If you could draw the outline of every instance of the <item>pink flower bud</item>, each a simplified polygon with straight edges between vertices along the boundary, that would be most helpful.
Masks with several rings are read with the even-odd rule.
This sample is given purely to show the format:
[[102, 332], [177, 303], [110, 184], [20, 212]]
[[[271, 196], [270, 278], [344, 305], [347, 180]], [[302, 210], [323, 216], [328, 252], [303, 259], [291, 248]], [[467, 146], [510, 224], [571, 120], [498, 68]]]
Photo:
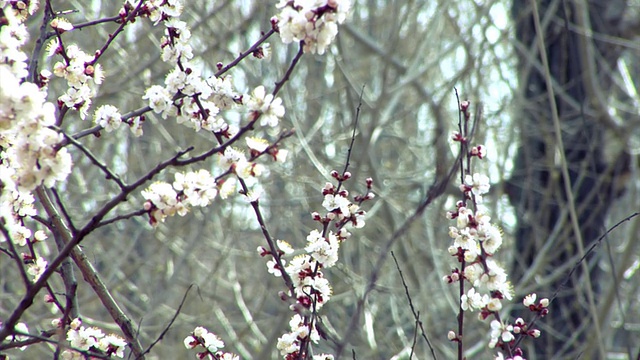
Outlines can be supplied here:
[[369, 188], [371, 188], [373, 183], [373, 179], [369, 177], [369, 178], [366, 179], [367, 188], [371, 189]]
[[273, 16], [272, 18], [271, 16], [270, 22], [273, 30], [277, 32], [279, 32], [278, 22], [279, 23], [277, 16]]

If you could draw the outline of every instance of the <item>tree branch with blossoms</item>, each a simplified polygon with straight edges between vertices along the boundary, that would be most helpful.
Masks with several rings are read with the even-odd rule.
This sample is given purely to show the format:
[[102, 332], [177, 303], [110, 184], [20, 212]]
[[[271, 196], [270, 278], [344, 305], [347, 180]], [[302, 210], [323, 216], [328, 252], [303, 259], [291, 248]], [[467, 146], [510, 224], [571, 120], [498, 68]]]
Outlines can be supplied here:
[[[207, 206], [218, 196], [223, 199], [231, 195], [237, 181], [243, 195], [250, 200], [259, 216], [257, 179], [264, 167], [256, 161], [265, 154], [277, 161], [285, 161], [287, 152], [278, 148], [279, 143], [294, 133], [286, 130], [274, 141], [246, 137], [259, 123], [260, 128], [275, 128], [285, 109], [276, 95], [289, 78], [303, 53], [323, 53], [337, 33], [337, 24], [344, 21], [350, 3], [331, 0], [325, 4], [298, 6], [284, 1], [277, 5], [282, 13], [271, 21], [271, 29], [249, 48], [226, 66], [219, 65], [215, 76], [204, 80], [199, 69], [191, 65], [190, 28], [178, 18], [184, 6], [180, 0], [137, 1], [127, 0], [117, 16], [80, 23], [76, 27], [53, 10], [51, 1], [46, 1], [40, 36], [28, 68], [19, 49], [26, 40], [25, 19], [37, 11], [38, 1], [4, 0], [0, 3], [0, 29], [12, 39], [12, 57], [0, 58], [0, 73], [8, 85], [1, 90], [10, 102], [0, 112], [13, 114], [7, 119], [22, 119], [26, 121], [2, 120], [0, 143], [2, 154], [0, 185], [3, 242], [8, 240], [11, 255], [18, 263], [27, 290], [10, 316], [1, 323], [0, 339], [10, 345], [29, 337], [35, 342], [52, 340], [29, 334], [25, 324], [19, 322], [43, 287], [49, 289], [50, 299], [64, 314], [52, 323], [59, 335], [55, 356], [66, 358], [92, 356], [100, 358], [123, 357], [127, 345], [138, 359], [145, 355], [131, 322], [110, 293], [96, 270], [78, 245], [98, 228], [137, 216], [147, 215], [151, 224], [158, 227], [169, 215], [186, 215], [192, 206]], [[167, 75], [164, 86], [156, 85], [149, 88], [142, 97], [149, 105], [122, 115], [116, 106], [104, 105], [95, 110], [94, 127], [72, 134], [62, 127], [72, 121], [68, 115], [76, 112], [83, 121], [88, 115], [96, 89], [103, 83], [104, 69], [98, 62], [128, 25], [137, 18], [149, 18], [155, 25], [164, 24], [166, 37], [161, 40], [162, 60], [176, 67]], [[151, 169], [141, 177], [128, 184], [79, 141], [87, 136], [114, 132], [125, 122], [136, 137], [142, 136], [145, 114], [151, 110], [164, 118], [173, 118], [196, 131], [205, 130], [216, 138], [218, 145], [199, 155], [183, 159], [192, 148], [180, 151]], [[71, 143], [120, 190], [89, 216], [84, 226], [76, 229], [59, 195], [52, 203], [46, 190], [64, 181], [73, 170], [71, 155], [66, 147]], [[300, 50], [271, 94], [267, 94], [263, 86], [257, 86], [250, 95], [239, 95], [233, 88], [229, 76], [222, 76], [250, 54], [262, 59], [267, 48], [261, 45], [278, 31], [285, 43], [300, 42]], [[126, 338], [104, 334], [100, 329], [84, 326], [80, 318], [75, 291], [76, 284], [72, 269], [59, 272], [66, 285], [67, 306], [63, 306], [56, 300], [50, 279], [68, 260], [70, 255]], [[182, 167], [207, 160], [218, 154], [220, 175], [214, 177], [204, 169], [175, 174], [174, 183], [155, 182], [141, 193], [145, 200], [143, 209], [105, 219], [134, 192], [170, 167]], [[49, 263], [32, 246], [46, 238], [40, 230], [33, 236], [23, 220], [38, 216], [34, 206], [34, 189], [47, 215], [43, 220], [55, 236], [59, 251]], [[76, 29], [116, 22], [118, 27], [93, 54], [89, 55], [65, 38]], [[53, 74], [67, 81], [68, 89], [57, 99], [58, 107], [44, 100], [52, 74], [47, 71], [39, 72], [37, 59], [47, 37], [53, 39], [46, 48], [49, 56], [61, 56], [63, 60], [53, 64]], [[218, 350], [223, 344], [217, 337], [199, 326], [185, 343], [187, 347], [205, 346], [205, 351], [197, 355], [228, 359], [235, 356]], [[237, 129], [225, 121], [218, 113], [240, 105], [249, 111], [248, 123]], [[333, 209], [335, 214], [343, 214], [341, 228], [348, 222], [361, 225], [364, 214], [356, 205], [341, 210]], [[317, 299], [318, 294], [308, 288], [301, 296], [314, 297], [314, 312], [325, 299]], [[243, 137], [251, 155], [248, 159], [241, 150], [235, 148]], [[29, 246], [30, 256], [19, 256], [15, 244]], [[318, 264], [312, 273], [316, 277], [321, 277]], [[345, 172], [340, 176], [339, 183], [349, 178]], [[14, 94], [5, 93], [7, 88], [18, 89]], [[300, 20], [311, 25], [300, 28]], [[224, 178], [235, 175], [235, 182]], [[69, 346], [61, 344], [66, 336]], [[361, 202], [371, 195], [362, 195]]]
[[[449, 331], [447, 339], [457, 343], [458, 360], [464, 359], [464, 313], [479, 310], [479, 319], [484, 320], [492, 316], [489, 347], [503, 350], [496, 353], [496, 359], [524, 359], [522, 349], [517, 346], [516, 337], [521, 338], [527, 337], [538, 338], [541, 332], [533, 327], [535, 319], [547, 315], [549, 300], [545, 298], [536, 303], [536, 294], [527, 295], [522, 303], [533, 313], [533, 320], [528, 323], [519, 317], [512, 324], [502, 319], [499, 312], [502, 308], [502, 300], [512, 300], [513, 289], [507, 278], [506, 270], [492, 257], [502, 245], [502, 231], [492, 223], [488, 210], [483, 204], [483, 195], [489, 192], [490, 181], [487, 175], [473, 172], [472, 163], [486, 158], [486, 149], [484, 145], [470, 146], [474, 131], [469, 128], [471, 122], [470, 101], [460, 101], [456, 90], [459, 110], [459, 119], [458, 130], [452, 134], [452, 141], [459, 143], [460, 154], [464, 156], [459, 159], [462, 199], [457, 202], [455, 210], [447, 212], [447, 218], [456, 221], [456, 226], [450, 226], [449, 235], [454, 241], [447, 251], [460, 264], [444, 277], [444, 281], [451, 284], [458, 283], [459, 309], [457, 317], [458, 323], [457, 331]], [[482, 119], [477, 115], [473, 124], [473, 130]], [[466, 284], [470, 285], [469, 290], [464, 289]]]
[[363, 313], [366, 301], [371, 292], [375, 289], [381, 273], [383, 266], [387, 260], [392, 248], [409, 230], [412, 224], [420, 218], [431, 204], [439, 197], [444, 194], [447, 186], [455, 175], [458, 168], [458, 162], [463, 154], [459, 154], [457, 159], [443, 178], [436, 178], [430, 186], [424, 199], [414, 211], [393, 233], [384, 243], [369, 275], [363, 293], [358, 299], [355, 310], [349, 321], [349, 323], [341, 338], [340, 342], [336, 346], [336, 357], [340, 357], [348, 345], [350, 340], [358, 326], [361, 314]]
[[[285, 266], [286, 262], [282, 257], [294, 252], [290, 244], [279, 240], [277, 252], [270, 251], [262, 247], [257, 248], [261, 256], [270, 256], [274, 259], [267, 263], [270, 272], [277, 276], [282, 276], [289, 288], [291, 279], [294, 282], [289, 294], [281, 293], [281, 298], [289, 303], [294, 314], [289, 324], [291, 331], [278, 339], [278, 348], [285, 359], [312, 359], [311, 343], [318, 343], [321, 338], [327, 338], [322, 327], [320, 328], [319, 311], [331, 298], [331, 288], [322, 270], [332, 267], [338, 262], [338, 251], [341, 244], [352, 235], [345, 226], [349, 225], [361, 229], [365, 224], [365, 212], [360, 207], [362, 203], [375, 198], [372, 190], [373, 182], [369, 177], [366, 181], [366, 193], [353, 197], [353, 203], [348, 198], [349, 192], [341, 188], [345, 182], [351, 178], [351, 174], [348, 170], [349, 158], [348, 154], [345, 168], [342, 174], [334, 170], [330, 174], [337, 182], [337, 186], [327, 183], [322, 190], [324, 198], [322, 205], [328, 212], [324, 214], [313, 212], [311, 217], [318, 223], [322, 230], [313, 229], [307, 237], [306, 253], [295, 257]], [[313, 355], [313, 359], [334, 359], [332, 354]], [[349, 155], [353, 146], [353, 140], [348, 153]], [[330, 230], [332, 223], [335, 230]], [[353, 127], [358, 126], [356, 120]], [[356, 136], [354, 131], [352, 138]]]

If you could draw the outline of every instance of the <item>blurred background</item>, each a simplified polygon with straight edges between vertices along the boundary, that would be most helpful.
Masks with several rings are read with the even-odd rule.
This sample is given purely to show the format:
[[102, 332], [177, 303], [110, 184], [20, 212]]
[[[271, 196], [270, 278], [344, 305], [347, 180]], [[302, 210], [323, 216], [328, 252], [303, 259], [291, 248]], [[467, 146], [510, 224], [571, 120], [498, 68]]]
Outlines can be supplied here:
[[[505, 243], [496, 257], [508, 270], [516, 293], [511, 318], [522, 315], [520, 299], [531, 291], [548, 298], [561, 286], [580, 254], [617, 222], [637, 212], [640, 206], [638, 167], [640, 128], [638, 84], [640, 77], [640, 2], [636, 0], [546, 0], [537, 2], [563, 142], [556, 141], [544, 67], [537, 41], [530, 0], [468, 0], [398, 1], [358, 0], [325, 56], [305, 54], [280, 95], [287, 110], [281, 126], [297, 133], [282, 144], [290, 154], [286, 164], [267, 163], [270, 172], [261, 179], [265, 192], [260, 203], [272, 235], [302, 249], [309, 231], [317, 227], [309, 213], [322, 210], [321, 190], [332, 169], [343, 169], [360, 94], [364, 88], [347, 189], [353, 194], [365, 191], [364, 179], [372, 177], [377, 198], [367, 204], [367, 224], [341, 246], [339, 265], [324, 272], [333, 287], [333, 299], [321, 310], [323, 321], [340, 343], [375, 267], [381, 266], [380, 274], [342, 356], [361, 359], [409, 359], [416, 325], [394, 261], [376, 264], [380, 252], [424, 199], [431, 184], [446, 175], [458, 152], [448, 137], [457, 128], [458, 116], [454, 88], [471, 103], [472, 113], [482, 114], [474, 142], [488, 146], [487, 160], [474, 163], [475, 170], [489, 174], [493, 187], [486, 198], [493, 222], [503, 228]], [[277, 294], [285, 288], [281, 279], [271, 276], [255, 248], [266, 244], [249, 205], [238, 196], [166, 221], [153, 229], [145, 216], [119, 222], [93, 232], [81, 245], [120, 305], [135, 323], [143, 348], [155, 340], [170, 321], [188, 287], [195, 283], [177, 320], [151, 352], [150, 359], [193, 358], [182, 341], [197, 326], [204, 326], [227, 343], [225, 349], [248, 359], [278, 359], [277, 338], [287, 331], [291, 313]], [[543, 337], [523, 344], [528, 359], [635, 359], [640, 351], [640, 253], [638, 220], [634, 218], [608, 234], [588, 262], [588, 273], [579, 268], [562, 288], [549, 316], [538, 323]], [[408, 286], [411, 297], [438, 359], [455, 358], [456, 346], [447, 340], [447, 332], [456, 328], [457, 290], [441, 280], [456, 265], [446, 250], [450, 244], [446, 214], [459, 197], [457, 178], [392, 247]], [[181, 19], [191, 26], [196, 63], [208, 77], [216, 71], [216, 62], [227, 64], [270, 29], [269, 19], [278, 13], [274, 1], [241, 1], [187, 2]], [[107, 74], [92, 108], [105, 104], [117, 105], [123, 114], [146, 105], [140, 100], [147, 86], [161, 83], [170, 68], [160, 60], [159, 43], [164, 28], [139, 19], [113, 44], [101, 60]], [[212, 147], [214, 137], [148, 113], [143, 137], [134, 139], [126, 128], [81, 141], [127, 181], [135, 180], [159, 162], [192, 144], [196, 153]], [[119, 190], [76, 149], [72, 149], [75, 171], [58, 189], [75, 224], [82, 225]], [[269, 41], [273, 53], [270, 59], [249, 58], [229, 72], [238, 91], [247, 93], [262, 83], [270, 91], [284, 74], [298, 48], [272, 36]], [[121, 1], [53, 1], [55, 10], [78, 10], [67, 17], [73, 24], [118, 14]], [[89, 287], [80, 279], [79, 300], [83, 321], [107, 331], [119, 331]], [[11, 261], [0, 260], [0, 319], [11, 313], [23, 292]], [[464, 337], [469, 358], [492, 358], [493, 351], [487, 348], [489, 325], [470, 312]], [[105, 24], [65, 34], [66, 44], [76, 43], [89, 54], [101, 46], [117, 24]], [[38, 302], [24, 318], [32, 331], [49, 329], [54, 313]], [[46, 359], [54, 352], [45, 344], [10, 352], [12, 358]], [[62, 126], [71, 133], [93, 126], [71, 112]], [[144, 201], [138, 191], [112, 215], [141, 209]], [[418, 335], [413, 354], [416, 359], [432, 358], [428, 344]], [[51, 102], [65, 90], [65, 83], [53, 78], [50, 88]], [[35, 41], [42, 14], [41, 9], [28, 23]], [[570, 184], [577, 217], [572, 218], [565, 185]], [[323, 340], [313, 351], [332, 352], [336, 344]], [[569, 180], [562, 177], [560, 151], [567, 157]], [[157, 178], [172, 181], [176, 169], [168, 169]], [[214, 159], [191, 167], [214, 169]], [[53, 256], [56, 250], [53, 240], [45, 244]], [[243, 113], [230, 121], [243, 121]]]

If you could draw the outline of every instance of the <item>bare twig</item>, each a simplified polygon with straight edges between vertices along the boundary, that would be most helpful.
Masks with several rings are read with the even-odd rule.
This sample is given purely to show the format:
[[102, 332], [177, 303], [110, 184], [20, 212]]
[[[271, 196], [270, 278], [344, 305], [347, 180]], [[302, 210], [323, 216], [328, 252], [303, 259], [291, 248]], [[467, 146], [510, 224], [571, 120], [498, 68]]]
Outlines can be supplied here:
[[55, 130], [64, 135], [64, 136], [69, 142], [75, 146], [90, 159], [92, 163], [105, 173], [107, 180], [114, 180], [119, 187], [121, 191], [124, 190], [125, 186], [124, 182], [120, 178], [120, 177], [111, 171], [107, 165], [103, 163], [94, 156], [89, 149], [75, 139], [74, 137], [67, 134], [59, 128], [55, 128]]
[[180, 313], [183, 306], [187, 298], [189, 292], [194, 285], [192, 283], [186, 290], [180, 303], [172, 318], [165, 328], [160, 334], [156, 340], [147, 347], [140, 355], [136, 357], [136, 360], [141, 359], [145, 354], [149, 353], [154, 346], [164, 337], [171, 327], [177, 318]]
[[[636, 212], [632, 214], [621, 220], [610, 228], [595, 241], [591, 245], [584, 255], [579, 259], [566, 276], [559, 288], [557, 288], [549, 300], [550, 304], [556, 299], [559, 293], [566, 285], [570, 280], [574, 273], [582, 264], [587, 257], [593, 253], [596, 249], [609, 234], [624, 223], [632, 219], [640, 214], [640, 212]], [[535, 324], [541, 317], [537, 314], [530, 323], [528, 328], [533, 328]], [[523, 338], [521, 337], [516, 340], [516, 341], [512, 348], [518, 347]]]
[[235, 66], [246, 57], [254, 53], [256, 49], [271, 36], [276, 32], [273, 28], [266, 33], [255, 43], [247, 50], [243, 52], [235, 59], [231, 62], [215, 73], [215, 77], [219, 77]]
[[[76, 229], [70, 216], [63, 202], [62, 202], [57, 190], [55, 188], [51, 188], [50, 190], [53, 195], [56, 202], [56, 204], [59, 208], [63, 216], [66, 223], [69, 227], [72, 233], [75, 233]], [[48, 226], [49, 229], [52, 230], [52, 226]]]
[[[414, 307], [410, 293], [401, 269], [393, 251], [391, 251], [391, 255], [395, 263], [403, 285], [405, 290], [405, 293], [407, 297], [409, 304], [411, 310], [415, 320], [416, 320], [416, 327], [420, 327], [422, 335], [426, 342], [431, 352], [433, 359], [437, 359], [435, 352], [433, 348], [425, 330], [424, 330], [422, 321], [419, 320], [419, 313]], [[414, 347], [415, 345], [415, 338], [414, 340]], [[413, 352], [413, 345], [412, 347], [412, 354]]]
[[276, 86], [273, 91], [272, 93], [274, 98], [288, 80], [298, 62], [302, 56], [303, 54], [303, 45], [301, 42], [298, 53], [295, 56], [285, 74], [281, 80], [277, 82], [276, 81]]
[[409, 360], [410, 360], [414, 357], [413, 356], [417, 342], [418, 329], [421, 323], [420, 318], [419, 320], [420, 314], [420, 312], [418, 312], [416, 318], [415, 317], [414, 333], [413, 340], [410, 353], [409, 356]]

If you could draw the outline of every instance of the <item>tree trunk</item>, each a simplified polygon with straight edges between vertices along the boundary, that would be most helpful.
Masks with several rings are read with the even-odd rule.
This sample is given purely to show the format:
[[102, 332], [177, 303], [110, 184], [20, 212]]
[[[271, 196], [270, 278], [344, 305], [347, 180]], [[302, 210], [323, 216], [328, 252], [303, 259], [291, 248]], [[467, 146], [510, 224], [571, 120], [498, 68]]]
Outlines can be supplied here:
[[[589, 348], [589, 340], [594, 342], [593, 315], [589, 310], [585, 287], [589, 276], [594, 294], [598, 292], [598, 273], [594, 256], [587, 258], [590, 270], [587, 275], [578, 268], [563, 287], [567, 275], [578, 259], [579, 238], [573, 230], [568, 207], [575, 206], [581, 238], [586, 249], [604, 233], [607, 211], [620, 191], [612, 179], [620, 179], [618, 174], [628, 169], [629, 157], [622, 147], [609, 157], [607, 146], [611, 145], [609, 134], [617, 132], [606, 110], [612, 87], [612, 71], [621, 52], [616, 46], [584, 36], [586, 27], [596, 33], [616, 36], [626, 4], [625, 0], [601, 0], [579, 1], [547, 0], [537, 1], [550, 72], [553, 79], [556, 109], [552, 109], [534, 26], [531, 0], [513, 0], [512, 14], [516, 28], [520, 106], [515, 120], [520, 132], [520, 144], [512, 175], [505, 188], [517, 214], [518, 222], [515, 241], [517, 254], [514, 266], [514, 281], [522, 287], [534, 284], [539, 297], [551, 297], [556, 289], [562, 289], [551, 307], [549, 316], [538, 323], [543, 332], [542, 338], [533, 341], [537, 358], [549, 359], [572, 358]], [[574, 202], [570, 205], [564, 186], [559, 150], [565, 154]], [[555, 140], [552, 111], [557, 111], [560, 121], [563, 149]], [[582, 353], [582, 358], [591, 358], [588, 353]], [[581, 6], [587, 7], [581, 17]]]

